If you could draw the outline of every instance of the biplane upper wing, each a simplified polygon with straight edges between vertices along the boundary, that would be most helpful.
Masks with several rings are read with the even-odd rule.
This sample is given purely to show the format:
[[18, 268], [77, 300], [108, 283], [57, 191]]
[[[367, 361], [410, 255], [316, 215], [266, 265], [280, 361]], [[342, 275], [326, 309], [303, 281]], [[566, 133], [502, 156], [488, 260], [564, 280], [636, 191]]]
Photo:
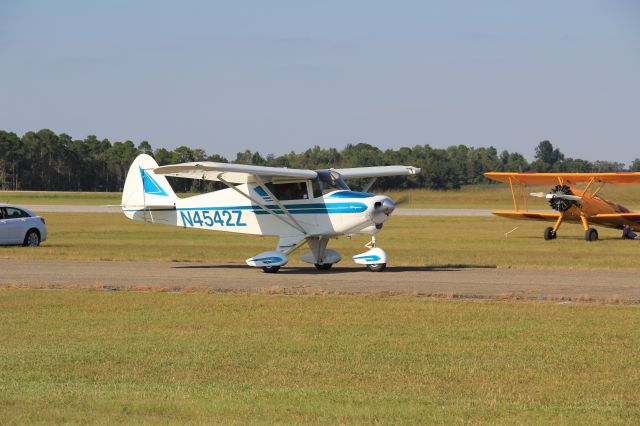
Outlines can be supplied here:
[[549, 221], [556, 222], [560, 216], [560, 213], [535, 212], [517, 211], [493, 211], [492, 214], [503, 217], [506, 217], [512, 219], [526, 220]]
[[640, 172], [593, 173], [523, 173], [501, 172], [488, 172], [483, 174], [488, 178], [500, 182], [517, 185], [557, 184], [561, 182], [568, 184], [574, 184], [588, 182], [592, 180], [603, 183], [620, 184], [640, 184]]
[[284, 168], [225, 163], [209, 162], [193, 162], [162, 166], [154, 169], [155, 174], [175, 177], [219, 181], [223, 180], [230, 183], [238, 184], [255, 182], [258, 175], [265, 182], [277, 180], [302, 179], [312, 179], [318, 176], [314, 170]]

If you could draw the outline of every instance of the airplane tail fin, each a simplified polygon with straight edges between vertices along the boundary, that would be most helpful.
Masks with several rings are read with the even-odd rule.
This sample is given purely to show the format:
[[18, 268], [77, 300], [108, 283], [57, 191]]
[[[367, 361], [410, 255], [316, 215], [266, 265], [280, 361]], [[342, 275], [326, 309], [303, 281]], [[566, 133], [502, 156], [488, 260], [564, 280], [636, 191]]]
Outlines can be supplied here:
[[161, 175], [157, 175], [152, 171], [159, 166], [156, 161], [150, 156], [146, 154], [140, 154], [133, 162], [128, 172], [123, 191], [121, 205], [123, 212], [128, 216], [133, 217], [133, 213], [137, 210], [142, 210], [152, 207], [173, 207], [178, 199], [165, 177]]

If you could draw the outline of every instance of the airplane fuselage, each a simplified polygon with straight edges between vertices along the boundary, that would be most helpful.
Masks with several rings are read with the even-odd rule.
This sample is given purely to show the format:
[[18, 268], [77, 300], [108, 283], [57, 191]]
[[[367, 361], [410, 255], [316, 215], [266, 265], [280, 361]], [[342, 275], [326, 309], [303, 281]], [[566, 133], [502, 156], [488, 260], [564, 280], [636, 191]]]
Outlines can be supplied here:
[[[280, 206], [256, 184], [240, 184], [235, 189], [229, 188], [176, 200], [174, 209], [167, 206], [140, 208], [123, 208], [123, 212], [130, 219], [176, 226], [255, 235], [282, 236], [301, 234], [300, 230], [292, 227], [289, 215], [302, 227], [306, 235], [316, 235], [333, 236], [358, 233], [375, 234], [379, 228], [373, 220], [373, 212], [376, 203], [381, 203], [390, 198], [382, 195], [344, 190], [334, 191], [319, 197], [313, 197], [310, 190], [306, 198], [279, 200]], [[241, 193], [247, 194], [255, 200], [260, 200], [260, 204], [245, 197]]]
[[[607, 200], [596, 195], [592, 196], [577, 188], [573, 187], [571, 189], [572, 193], [582, 198], [577, 206], [573, 206], [564, 213], [568, 220], [570, 218], [580, 221], [580, 216], [583, 215], [588, 218], [598, 215], [603, 214], [630, 213], [628, 209], [617, 203]], [[621, 227], [621, 224], [613, 223], [610, 225], [603, 223], [604, 226]]]

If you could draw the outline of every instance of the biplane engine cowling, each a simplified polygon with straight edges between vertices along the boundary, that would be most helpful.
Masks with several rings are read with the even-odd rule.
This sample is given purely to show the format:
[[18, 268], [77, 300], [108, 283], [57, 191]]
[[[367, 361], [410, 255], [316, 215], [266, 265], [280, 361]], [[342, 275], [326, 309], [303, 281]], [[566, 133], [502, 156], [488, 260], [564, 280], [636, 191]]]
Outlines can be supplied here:
[[556, 185], [551, 191], [551, 195], [552, 195], [549, 199], [549, 203], [552, 209], [560, 212], [564, 212], [568, 210], [573, 206], [578, 204], [578, 202], [565, 196], [574, 196], [574, 195], [569, 186], [563, 185]]

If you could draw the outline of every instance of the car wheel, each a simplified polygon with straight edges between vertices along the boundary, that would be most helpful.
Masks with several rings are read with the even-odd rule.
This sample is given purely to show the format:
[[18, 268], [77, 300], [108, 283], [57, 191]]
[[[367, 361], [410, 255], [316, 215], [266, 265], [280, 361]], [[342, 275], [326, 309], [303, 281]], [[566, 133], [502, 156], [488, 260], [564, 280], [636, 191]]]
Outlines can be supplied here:
[[37, 230], [32, 229], [27, 232], [23, 244], [23, 246], [34, 247], [38, 247], [40, 244], [40, 238], [39, 234]]
[[386, 263], [383, 263], [379, 264], [372, 264], [366, 265], [368, 269], [372, 272], [382, 272], [386, 267]]
[[279, 271], [280, 267], [281, 266], [263, 266], [262, 269], [265, 273], [276, 273]]

